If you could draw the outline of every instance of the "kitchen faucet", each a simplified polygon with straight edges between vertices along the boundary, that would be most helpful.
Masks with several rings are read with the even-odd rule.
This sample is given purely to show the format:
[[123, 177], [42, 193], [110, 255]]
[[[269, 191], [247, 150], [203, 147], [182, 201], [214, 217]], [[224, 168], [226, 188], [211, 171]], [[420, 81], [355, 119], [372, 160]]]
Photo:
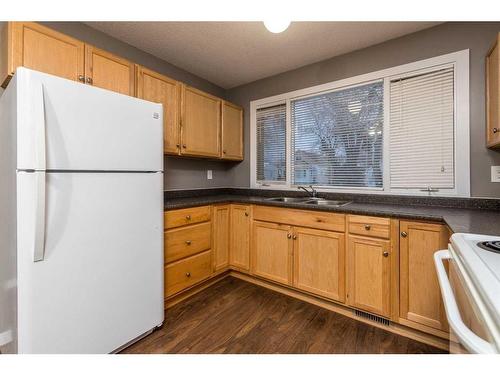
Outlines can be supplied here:
[[309, 185], [310, 191], [305, 187], [303, 186], [298, 186], [299, 191], [300, 190], [303, 190], [311, 196], [311, 197], [316, 198], [317, 196], [317, 192], [312, 185]]

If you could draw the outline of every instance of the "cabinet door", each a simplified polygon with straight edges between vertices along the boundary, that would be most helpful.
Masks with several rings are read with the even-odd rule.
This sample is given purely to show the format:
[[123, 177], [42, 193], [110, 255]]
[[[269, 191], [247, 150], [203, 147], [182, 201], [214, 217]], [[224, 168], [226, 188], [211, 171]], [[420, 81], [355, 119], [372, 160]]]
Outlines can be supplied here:
[[185, 155], [207, 157], [219, 157], [220, 142], [221, 100], [211, 95], [187, 86], [183, 85], [182, 92], [182, 106], [181, 135], [182, 143], [181, 154]]
[[242, 205], [231, 205], [230, 224], [230, 265], [241, 270], [248, 271], [250, 267], [250, 233], [251, 227], [250, 206]]
[[233, 160], [243, 160], [243, 109], [228, 102], [223, 102], [222, 107], [222, 153], [221, 157], [224, 159]]
[[283, 284], [292, 285], [292, 263], [293, 241], [291, 238], [292, 227], [287, 225], [254, 221], [253, 226], [251, 270], [252, 274]]
[[180, 83], [174, 80], [147, 69], [141, 66], [136, 66], [136, 77], [137, 85], [136, 92], [138, 97], [149, 101], [163, 104], [164, 138], [164, 153], [169, 154], [179, 154], [180, 150]]
[[101, 88], [127, 95], [134, 95], [134, 67], [133, 63], [102, 50], [96, 48], [90, 45], [85, 45], [85, 61], [86, 79], [88, 83]]
[[436, 251], [447, 248], [449, 237], [448, 229], [443, 225], [437, 224], [430, 224], [407, 221], [400, 221], [400, 317], [408, 321], [444, 331], [448, 330], [446, 317], [434, 263], [433, 255]]
[[345, 235], [341, 233], [303, 228], [294, 228], [294, 286], [300, 289], [319, 295], [342, 302], [345, 300]]
[[487, 147], [500, 147], [500, 33], [499, 33], [496, 41], [486, 58], [486, 89], [487, 125], [486, 133], [487, 143]]
[[230, 205], [224, 205], [222, 206], [214, 206], [212, 219], [213, 237], [214, 265], [214, 270], [217, 271], [228, 267], [229, 263], [229, 243]]
[[[16, 68], [22, 66], [31, 69], [54, 75], [71, 80], [83, 80], [84, 72], [84, 43], [48, 28], [32, 22], [9, 22], [8, 27], [8, 44], [7, 73], [11, 75], [14, 73]], [[7, 77], [1, 77], [3, 81]]]
[[390, 241], [386, 240], [372, 239], [355, 236], [349, 236], [348, 241], [348, 266], [347, 270], [348, 274], [348, 287], [347, 300], [349, 305], [379, 315], [388, 317], [390, 313], [391, 290], [390, 285]]

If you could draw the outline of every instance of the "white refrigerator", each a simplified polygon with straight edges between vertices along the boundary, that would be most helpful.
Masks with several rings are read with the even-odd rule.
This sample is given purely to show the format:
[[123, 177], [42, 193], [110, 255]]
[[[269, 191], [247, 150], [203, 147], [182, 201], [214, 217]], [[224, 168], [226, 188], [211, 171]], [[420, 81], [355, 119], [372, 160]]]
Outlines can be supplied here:
[[19, 67], [0, 100], [0, 352], [6, 353], [113, 353], [148, 333], [163, 322], [163, 149], [162, 105], [149, 102]]

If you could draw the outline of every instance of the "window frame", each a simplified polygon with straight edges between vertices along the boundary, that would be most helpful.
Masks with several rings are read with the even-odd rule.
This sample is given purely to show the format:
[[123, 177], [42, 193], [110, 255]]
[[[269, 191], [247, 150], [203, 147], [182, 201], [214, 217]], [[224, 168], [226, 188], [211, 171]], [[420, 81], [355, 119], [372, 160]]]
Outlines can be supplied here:
[[[291, 101], [297, 99], [383, 80], [384, 90], [383, 164], [383, 188], [349, 187], [335, 187], [315, 186], [318, 191], [327, 192], [354, 193], [386, 194], [397, 195], [450, 196], [470, 197], [470, 123], [469, 114], [470, 110], [469, 95], [469, 49], [455, 52], [352, 77], [256, 100], [250, 101], [250, 168], [251, 188], [262, 189], [296, 190], [297, 186], [291, 183], [291, 133], [292, 129], [291, 120]], [[424, 192], [417, 189], [391, 189], [390, 185], [389, 142], [390, 106], [390, 82], [395, 79], [426, 71], [432, 71], [440, 66], [454, 66], [454, 167], [455, 189], [442, 189], [437, 192]], [[257, 151], [256, 128], [256, 109], [286, 103], [286, 181], [280, 183], [260, 181], [256, 180]]]

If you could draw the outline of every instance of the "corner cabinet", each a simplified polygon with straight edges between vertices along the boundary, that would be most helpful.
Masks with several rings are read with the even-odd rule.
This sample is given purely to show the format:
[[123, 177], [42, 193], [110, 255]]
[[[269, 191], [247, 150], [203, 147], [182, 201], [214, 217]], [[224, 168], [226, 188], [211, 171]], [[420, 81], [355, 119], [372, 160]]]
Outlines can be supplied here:
[[486, 139], [487, 147], [494, 148], [500, 147], [500, 32], [486, 57], [486, 116], [487, 120], [486, 131]]
[[251, 206], [235, 204], [231, 204], [230, 219], [230, 256], [229, 261], [231, 266], [239, 270], [246, 272], [250, 269], [250, 250], [251, 216]]
[[80, 41], [33, 22], [9, 22], [2, 25], [1, 36], [2, 47], [7, 49], [2, 51], [1, 70], [2, 87], [6, 87], [17, 67], [24, 67], [76, 81], [84, 81], [85, 67], [84, 61], [85, 57], [84, 43]]
[[169, 154], [178, 155], [180, 151], [180, 113], [181, 91], [181, 84], [170, 78], [150, 70], [144, 67], [136, 65], [136, 93], [138, 98], [163, 104], [164, 138], [164, 153]]
[[221, 158], [228, 160], [243, 160], [243, 112], [242, 108], [226, 101], [222, 101], [222, 122], [221, 137], [222, 149]]
[[444, 332], [448, 332], [448, 326], [439, 285], [434, 264], [434, 253], [439, 250], [447, 248], [450, 234], [446, 226], [441, 224], [435, 224], [407, 221], [400, 221], [400, 323], [420, 329], [425, 327]]
[[214, 269], [215, 272], [222, 270], [227, 269], [229, 265], [230, 225], [230, 205], [218, 205], [213, 207], [212, 211], [213, 235]]
[[181, 149], [180, 154], [190, 156], [219, 158], [220, 154], [220, 132], [221, 110], [221, 99], [183, 84], [182, 89], [181, 133]]

